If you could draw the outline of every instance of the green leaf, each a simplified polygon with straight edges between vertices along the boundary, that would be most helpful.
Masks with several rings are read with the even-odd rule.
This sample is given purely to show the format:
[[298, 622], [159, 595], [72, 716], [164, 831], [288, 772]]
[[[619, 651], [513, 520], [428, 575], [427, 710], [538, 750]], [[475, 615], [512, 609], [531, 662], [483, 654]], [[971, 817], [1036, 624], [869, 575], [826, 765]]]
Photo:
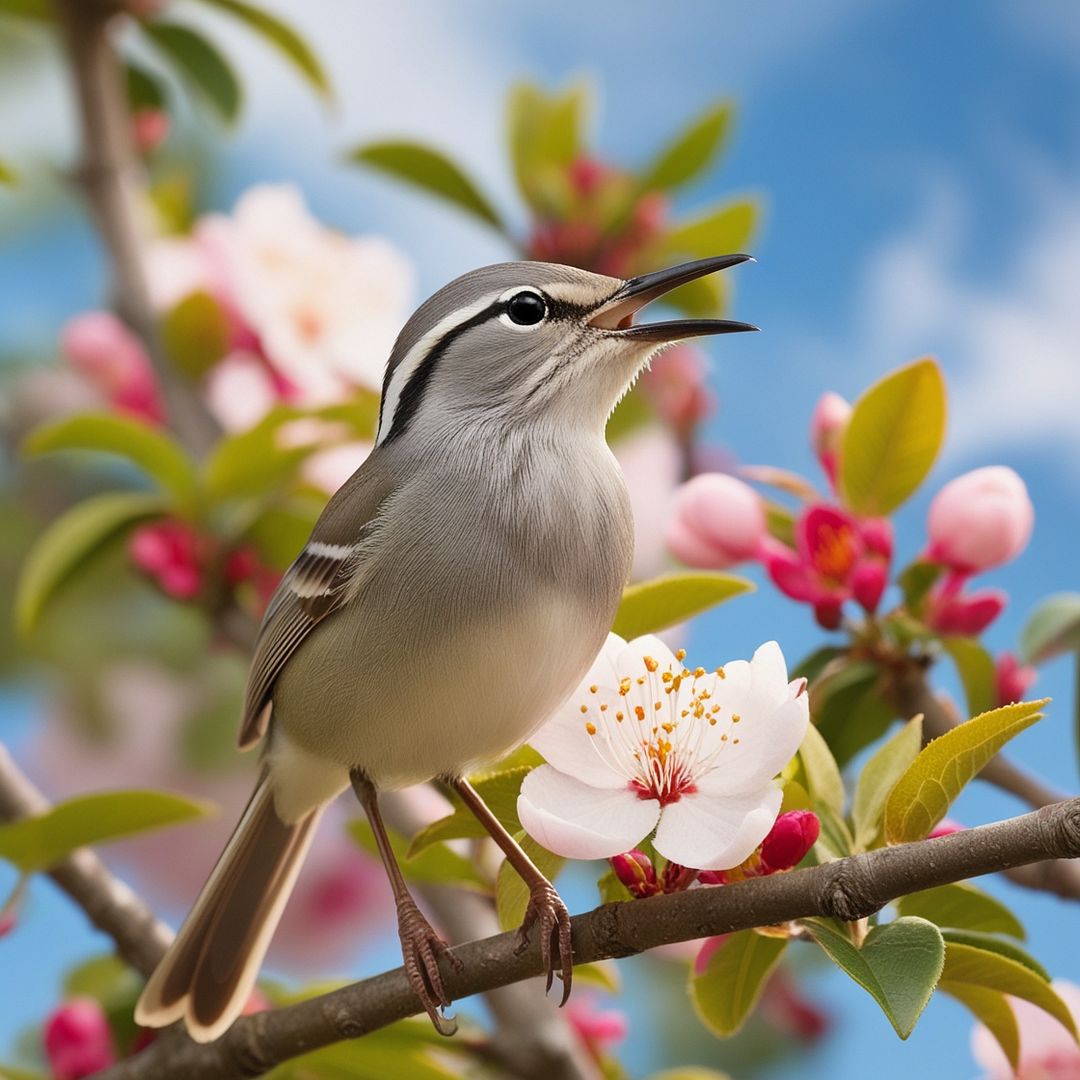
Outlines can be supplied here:
[[534, 211], [544, 215], [561, 212], [569, 192], [566, 182], [566, 169], [581, 153], [581, 129], [589, 98], [587, 86], [580, 83], [572, 85], [562, 94], [548, 95], [535, 85], [523, 82], [513, 88], [508, 98], [508, 142], [516, 183], [524, 199]]
[[116, 492], [97, 496], [82, 502], [52, 522], [30, 552], [20, 572], [14, 604], [16, 626], [21, 634], [28, 634], [32, 630], [45, 606], [63, 585], [97, 549], [123, 529], [142, 519], [163, 513], [167, 508], [160, 496], [142, 493]]
[[884, 822], [886, 841], [891, 844], [913, 841], [924, 838], [943, 817], [962, 789], [1011, 738], [1042, 718], [1041, 709], [1049, 699], [1013, 704], [980, 715], [952, 729], [926, 746], [893, 787], [886, 802]]
[[990, 951], [970, 945], [948, 941], [942, 978], [950, 987], [966, 984], [993, 990], [1029, 1001], [1058, 1020], [1076, 1038], [1077, 1030], [1069, 1009], [1045, 979], [1022, 963], [994, 951]]
[[878, 516], [889, 514], [903, 503], [922, 483], [933, 464], [944, 437], [946, 414], [946, 394], [943, 378], [936, 362], [927, 358], [904, 367], [877, 382], [857, 400], [843, 438], [840, 463], [839, 489], [846, 505], [860, 515]]
[[133, 111], [148, 109], [164, 109], [166, 104], [163, 86], [157, 78], [144, 68], [127, 60], [124, 65], [128, 103]]
[[11, 187], [15, 186], [18, 180], [17, 175], [12, 168], [0, 159], [0, 186]]
[[229, 63], [215, 45], [198, 32], [183, 25], [158, 20], [139, 24], [141, 28], [201, 100], [207, 105], [227, 124], [232, 124], [238, 116], [242, 97], [240, 84]]
[[157, 482], [164, 491], [188, 507], [195, 499], [197, 487], [197, 474], [194, 466], [178, 443], [164, 432], [132, 418], [109, 414], [79, 414], [38, 428], [28, 436], [23, 445], [24, 452], [34, 455], [59, 451], [92, 451], [119, 455], [139, 468]]
[[782, 543], [790, 547], [796, 547], [795, 529], [796, 517], [793, 511], [789, 508], [771, 500], [762, 500], [768, 534]]
[[574, 978], [575, 984], [579, 983], [602, 990], [610, 994], [618, 994], [621, 989], [621, 981], [617, 964], [611, 960], [604, 960], [574, 967]]
[[822, 675], [827, 666], [838, 658], [847, 654], [847, 649], [841, 646], [827, 645], [818, 648], [802, 659], [792, 670], [790, 674], [791, 679], [805, 678], [811, 686], [810, 693], [813, 698], [813, 685]]
[[921, 749], [922, 739], [922, 718], [915, 718], [905, 725], [873, 754], [864, 767], [857, 782], [852, 808], [856, 850], [864, 851], [873, 845], [879, 836], [886, 799], [895, 783], [913, 762]]
[[984, 1024], [998, 1043], [1015, 1071], [1019, 1066], [1020, 1038], [1017, 1020], [1007, 997], [1002, 993], [972, 984], [952, 982], [943, 978], [939, 983], [939, 990], [952, 996], [967, 1008], [977, 1020]]
[[42, 870], [54, 864], [81, 847], [116, 840], [127, 836], [192, 820], [212, 812], [211, 805], [164, 792], [149, 790], [126, 790], [89, 794], [57, 803], [44, 813], [0, 826], [0, 855], [25, 873]]
[[830, 749], [815, 726], [810, 723], [799, 751], [799, 755], [807, 781], [807, 788], [815, 803], [829, 808], [838, 817], [843, 815], [845, 792], [842, 777]]
[[943, 928], [942, 935], [947, 944], [967, 947], [995, 954], [1026, 968], [1048, 984], [1051, 980], [1051, 976], [1044, 966], [1013, 940], [1009, 940], [994, 934], [959, 928]]
[[648, 398], [641, 388], [637, 387], [623, 397], [608, 419], [605, 434], [608, 444], [613, 445], [655, 420], [656, 416], [655, 410]]
[[[500, 927], [506, 931], [520, 926], [523, 921], [529, 898], [528, 888], [514, 869], [504, 860], [498, 870], [496, 882], [496, 909]], [[523, 832], [518, 832], [515, 837], [525, 852], [545, 877], [553, 882], [566, 860], [544, 848]]]
[[980, 642], [972, 638], [949, 637], [942, 639], [943, 647], [953, 660], [964, 688], [969, 714], [973, 716], [991, 710], [996, 702], [996, 670], [994, 660]]
[[838, 966], [875, 998], [901, 1039], [909, 1036], [930, 998], [943, 970], [946, 948], [940, 930], [926, 919], [904, 916], [893, 922], [873, 928], [858, 949], [836, 923], [821, 919], [807, 919], [803, 923], [814, 939]]
[[613, 869], [609, 869], [596, 881], [601, 904], [626, 902], [634, 898], [627, 888], [618, 878]]
[[[522, 828], [517, 816], [517, 801], [523, 779], [535, 766], [531, 764], [520, 764], [490, 774], [470, 777], [470, 782], [489, 809], [510, 832], [518, 831]], [[436, 841], [487, 836], [487, 831], [454, 793], [451, 797], [455, 809], [452, 813], [428, 825], [413, 837], [409, 850], [411, 857]]]
[[1025, 663], [1039, 664], [1059, 654], [1080, 649], [1080, 593], [1060, 593], [1045, 599], [1029, 617], [1020, 637], [1020, 653]]
[[35, 21], [48, 22], [52, 20], [52, 5], [46, 0], [0, 0], [0, 17], [8, 17], [21, 18]]
[[694, 219], [677, 224], [664, 234], [658, 244], [665, 252], [695, 258], [706, 258], [721, 253], [732, 253], [745, 250], [754, 230], [759, 211], [757, 203], [753, 200], [745, 199], [733, 202]]
[[[0, 1080], [50, 1080], [46, 1074], [17, 1067], [4, 1064], [0, 1064]], [[3, 10], [0, 6], [0, 14], [3, 14]]]
[[901, 915], [921, 916], [941, 927], [991, 933], [1001, 933], [1023, 940], [1026, 936], [1023, 926], [1012, 912], [998, 900], [969, 883], [962, 882], [944, 885], [910, 894], [897, 900], [897, 908]]
[[754, 590], [754, 585], [746, 579], [718, 572], [686, 572], [666, 575], [626, 587], [612, 630], [628, 640], [672, 626], [689, 619], [733, 597]]
[[690, 994], [696, 1012], [706, 1026], [719, 1037], [728, 1037], [739, 1031], [758, 1002], [768, 978], [784, 953], [787, 943], [785, 938], [760, 934], [752, 929], [732, 934], [712, 953], [703, 971], [692, 975], [690, 982]]
[[843, 767], [861, 750], [885, 734], [894, 719], [894, 712], [883, 691], [881, 673], [876, 664], [868, 661], [854, 661], [835, 667], [811, 686], [811, 714], [819, 731], [829, 746], [839, 766]]
[[499, 230], [504, 229], [500, 217], [487, 198], [459, 166], [441, 152], [430, 147], [408, 141], [385, 141], [355, 148], [348, 154], [349, 160], [369, 166], [448, 201]]
[[249, 29], [260, 35], [266, 42], [280, 52], [319, 95], [326, 100], [332, 99], [333, 93], [328, 75], [311, 47], [295, 29], [265, 9], [237, 0], [202, 0], [202, 2], [226, 12], [245, 23]]
[[734, 112], [731, 102], [718, 102], [710, 106], [677, 135], [654, 159], [644, 170], [639, 181], [640, 190], [671, 190], [684, 185], [704, 171], [719, 153], [730, 130]]
[[303, 548], [326, 502], [325, 497], [299, 495], [281, 501], [258, 516], [247, 531], [246, 536], [257, 548], [264, 560], [276, 569], [283, 570], [287, 568]]
[[663, 297], [663, 304], [690, 318], [720, 317], [727, 309], [730, 290], [730, 280], [720, 275], [712, 275], [699, 278], [678, 287]]
[[299, 410], [277, 405], [255, 427], [221, 439], [205, 462], [203, 480], [207, 495], [212, 500], [261, 495], [276, 491], [292, 478], [304, 460], [320, 447], [318, 443], [310, 443], [297, 446], [280, 444], [279, 433], [282, 426], [305, 415]]
[[854, 848], [854, 840], [842, 815], [828, 805], [815, 801], [813, 807], [819, 818], [821, 829], [819, 838], [815, 845], [815, 852], [820, 862], [832, 861], [852, 855]]
[[903, 594], [905, 606], [910, 613], [917, 617], [921, 616], [925, 599], [930, 590], [940, 577], [945, 568], [941, 564], [922, 561], [915, 561], [907, 566], [899, 575], [897, 581]]
[[[402, 872], [406, 880], [420, 884], [452, 884], [487, 891], [490, 885], [479, 873], [471, 860], [442, 843], [432, 843], [410, 856], [408, 841], [397, 832], [388, 829], [388, 836]], [[370, 854], [378, 855], [379, 851], [369, 822], [363, 819], [355, 819], [348, 824], [348, 830], [353, 839]]]
[[217, 300], [209, 292], [198, 290], [185, 297], [166, 313], [161, 323], [162, 342], [172, 364], [187, 377], [194, 380], [202, 377], [224, 357], [229, 350], [231, 333], [228, 318]]

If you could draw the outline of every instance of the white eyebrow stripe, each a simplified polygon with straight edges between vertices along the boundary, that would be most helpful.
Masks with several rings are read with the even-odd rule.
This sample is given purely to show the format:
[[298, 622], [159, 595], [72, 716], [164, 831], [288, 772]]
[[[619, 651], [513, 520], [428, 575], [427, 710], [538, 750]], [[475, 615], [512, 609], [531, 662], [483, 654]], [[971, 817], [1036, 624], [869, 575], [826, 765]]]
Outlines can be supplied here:
[[312, 540], [307, 543], [305, 551], [314, 556], [323, 558], [340, 559], [346, 558], [356, 550], [356, 545], [345, 545], [326, 543]]
[[387, 388], [382, 405], [381, 419], [375, 445], [381, 444], [391, 430], [402, 392], [412, 376], [427, 356], [446, 335], [497, 301], [504, 290], [487, 294], [472, 304], [465, 307], [456, 309], [447, 315], [417, 341], [397, 366]]

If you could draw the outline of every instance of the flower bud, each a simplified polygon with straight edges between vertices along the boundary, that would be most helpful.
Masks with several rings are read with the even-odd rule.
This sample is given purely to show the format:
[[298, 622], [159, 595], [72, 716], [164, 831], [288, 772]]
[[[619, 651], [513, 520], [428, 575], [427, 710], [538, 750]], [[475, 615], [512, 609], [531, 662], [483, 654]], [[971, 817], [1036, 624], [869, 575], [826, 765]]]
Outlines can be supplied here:
[[584, 197], [592, 195], [610, 174], [611, 170], [601, 162], [585, 155], [576, 158], [568, 167], [568, 174], [571, 185], [578, 194]]
[[762, 869], [767, 873], [791, 869], [801, 861], [813, 846], [820, 833], [820, 821], [813, 811], [799, 810], [781, 814], [762, 843], [760, 849]]
[[62, 1005], [47, 1018], [43, 1034], [45, 1052], [55, 1080], [79, 1080], [114, 1064], [116, 1060], [111, 1033], [103, 1008], [97, 1001], [89, 998], [75, 998]]
[[842, 603], [836, 600], [826, 599], [814, 603], [814, 617], [819, 626], [826, 630], [833, 631], [839, 629], [842, 624]]
[[1027, 545], [1034, 524], [1034, 511], [1023, 480], [1009, 467], [995, 466], [977, 469], [954, 479], [944, 486], [931, 503], [928, 519], [930, 542], [927, 558], [931, 561], [941, 562], [960, 572], [973, 573], [1003, 564], [1016, 557]]
[[929, 833], [927, 838], [932, 839], [947, 836], [964, 830], [967, 827], [959, 823], [948, 818], [943, 818]]
[[1027, 665], [1020, 665], [1013, 654], [1004, 651], [997, 659], [995, 666], [995, 681], [997, 704], [1003, 706], [1021, 701], [1038, 676], [1034, 667]]
[[191, 599], [199, 593], [203, 585], [204, 540], [193, 528], [177, 520], [162, 520], [142, 526], [134, 531], [129, 542], [128, 551], [133, 563], [155, 580], [167, 594], [178, 599]]
[[709, 416], [715, 406], [715, 398], [706, 385], [706, 365], [703, 353], [689, 346], [680, 346], [658, 357], [642, 377], [641, 385], [660, 416], [678, 431], [687, 431]]
[[870, 518], [859, 521], [858, 530], [867, 551], [877, 555], [886, 562], [891, 561], [893, 552], [894, 532], [892, 524], [887, 518]]
[[614, 856], [610, 859], [610, 863], [617, 878], [630, 892], [636, 899], [654, 895], [660, 890], [655, 871], [649, 857], [639, 850], [635, 849], [628, 852]]
[[830, 481], [835, 483], [839, 460], [839, 451], [844, 432], [851, 416], [852, 406], [843, 397], [829, 390], [818, 401], [811, 418], [811, 441], [812, 447]]
[[886, 564], [878, 560], [864, 560], [855, 567], [851, 577], [852, 594], [857, 602], [868, 612], [875, 613], [888, 582], [888, 570]]
[[943, 592], [931, 594], [927, 604], [926, 623], [938, 634], [950, 636], [979, 636], [1000, 614], [1007, 603], [1007, 594], [1001, 589], [985, 589], [969, 593], [957, 592]]
[[757, 556], [766, 535], [766, 520], [760, 498], [747, 484], [727, 474], [711, 473], [693, 478], [677, 490], [666, 532], [667, 545], [678, 558], [692, 566], [722, 569]]
[[575, 998], [567, 1006], [567, 1018], [571, 1026], [588, 1049], [595, 1054], [601, 1053], [625, 1039], [629, 1032], [629, 1024], [625, 1013], [619, 1010], [603, 1010], [596, 1008], [594, 1002], [586, 998]]
[[155, 108], [144, 108], [135, 112], [132, 117], [132, 133], [137, 148], [143, 154], [150, 154], [160, 146], [167, 137], [170, 129], [170, 118], [164, 110]]

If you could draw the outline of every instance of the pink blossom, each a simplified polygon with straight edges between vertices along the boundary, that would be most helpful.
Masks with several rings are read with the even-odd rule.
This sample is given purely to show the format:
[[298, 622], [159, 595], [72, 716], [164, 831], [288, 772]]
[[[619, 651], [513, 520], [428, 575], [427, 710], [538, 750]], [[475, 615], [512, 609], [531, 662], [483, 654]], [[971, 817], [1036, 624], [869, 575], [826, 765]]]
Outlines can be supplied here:
[[843, 603], [854, 598], [868, 611], [875, 611], [888, 581], [888, 559], [892, 551], [891, 526], [886, 519], [860, 520], [835, 506], [816, 504], [805, 508], [796, 523], [796, 551], [770, 538], [763, 546], [763, 557], [768, 574], [779, 589], [793, 599], [813, 605], [818, 622], [827, 629], [835, 629], [840, 625]]
[[667, 544], [677, 557], [689, 565], [719, 569], [723, 569], [760, 555], [766, 534], [766, 520], [761, 500], [755, 491], [742, 481], [728, 474], [712, 473], [694, 477], [677, 489], [666, 531]]
[[140, 342], [114, 314], [102, 311], [90, 311], [77, 316], [68, 321], [61, 333], [61, 348], [73, 367], [97, 386], [115, 408], [151, 424], [160, 424], [163, 419], [163, 411], [152, 367]]
[[839, 454], [841, 442], [852, 412], [852, 406], [844, 398], [830, 390], [820, 397], [811, 417], [811, 441], [812, 447], [831, 483], [835, 485], [839, 461]]
[[128, 550], [134, 565], [152, 577], [167, 594], [177, 599], [192, 599], [202, 590], [208, 541], [190, 525], [175, 519], [164, 519], [136, 528], [129, 541]]
[[568, 1021], [583, 1043], [594, 1057], [600, 1057], [613, 1046], [626, 1038], [629, 1032], [629, 1024], [627, 1016], [620, 1010], [598, 1008], [593, 997], [575, 997], [567, 1004], [566, 1011]]
[[135, 112], [132, 117], [132, 126], [134, 141], [139, 151], [144, 154], [150, 154], [164, 142], [170, 130], [170, 118], [164, 110], [156, 108], [144, 108]]
[[611, 171], [608, 166], [594, 158], [583, 155], [576, 158], [570, 165], [568, 169], [568, 176], [575, 191], [582, 197], [588, 197], [594, 194], [604, 180], [608, 178]]
[[937, 584], [925, 600], [924, 619], [928, 626], [937, 633], [946, 636], [978, 636], [1000, 615], [1007, 602], [1007, 595], [1003, 590], [992, 588], [969, 591], [964, 589], [967, 576], [960, 573], [949, 573]]
[[761, 1001], [762, 1014], [773, 1026], [805, 1043], [814, 1043], [827, 1033], [831, 1023], [829, 1015], [820, 1009], [802, 990], [782, 965], [775, 970], [765, 987]]
[[43, 1032], [44, 1051], [55, 1080], [80, 1080], [116, 1063], [116, 1057], [112, 1036], [104, 1010], [96, 1000], [89, 998], [74, 998], [57, 1008], [46, 1020]]
[[1029, 665], [1021, 665], [1011, 652], [1003, 652], [998, 656], [995, 666], [995, 683], [997, 704], [1001, 706], [1021, 701], [1037, 677], [1037, 670]]
[[716, 398], [707, 386], [707, 370], [705, 357], [700, 351], [690, 346], [680, 346], [661, 355], [643, 375], [641, 381], [642, 388], [661, 417], [677, 431], [686, 432], [705, 419], [715, 410]]
[[748, 878], [766, 876], [791, 869], [798, 865], [815, 844], [820, 833], [820, 820], [814, 812], [805, 810], [787, 812], [779, 816], [767, 835], [755, 851], [738, 866], [728, 870], [704, 871], [698, 875], [698, 880], [705, 885], [723, 885]]
[[1011, 468], [993, 465], [975, 470], [949, 481], [934, 498], [928, 515], [929, 547], [926, 557], [929, 561], [940, 562], [961, 573], [975, 573], [1006, 563], [1022, 552], [1030, 538], [1034, 521], [1034, 510], [1023, 481]]
[[[1080, 1047], [1070, 1032], [1057, 1020], [1036, 1006], [1024, 1000], [1009, 998], [1021, 1035], [1019, 1068], [1014, 1072], [1002, 1050], [988, 1030], [979, 1023], [972, 1032], [972, 1053], [984, 1072], [984, 1080], [1074, 1080], [1080, 1077]], [[1080, 987], [1064, 980], [1054, 980], [1052, 986], [1069, 1010], [1076, 1022], [1080, 1025]]]

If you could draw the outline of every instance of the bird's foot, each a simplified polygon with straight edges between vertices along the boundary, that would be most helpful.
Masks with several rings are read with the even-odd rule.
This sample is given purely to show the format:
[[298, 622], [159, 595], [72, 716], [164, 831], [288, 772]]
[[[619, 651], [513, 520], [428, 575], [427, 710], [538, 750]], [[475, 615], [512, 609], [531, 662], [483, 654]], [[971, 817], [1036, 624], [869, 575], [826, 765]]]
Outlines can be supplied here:
[[448, 951], [448, 947], [411, 899], [398, 901], [397, 913], [404, 968], [410, 984], [439, 1034], [449, 1036], [456, 1032], [457, 1024], [453, 1017], [444, 1016], [441, 1011], [451, 1004], [445, 991], [438, 965], [439, 958], [444, 958], [457, 971], [463, 970], [462, 962]]
[[542, 878], [530, 885], [530, 898], [520, 930], [515, 952], [520, 954], [528, 946], [530, 932], [534, 925], [539, 925], [541, 954], [546, 974], [546, 991], [550, 991], [556, 971], [556, 954], [563, 986], [560, 1007], [565, 1004], [571, 992], [573, 964], [570, 915], [560, 896], [549, 882]]

